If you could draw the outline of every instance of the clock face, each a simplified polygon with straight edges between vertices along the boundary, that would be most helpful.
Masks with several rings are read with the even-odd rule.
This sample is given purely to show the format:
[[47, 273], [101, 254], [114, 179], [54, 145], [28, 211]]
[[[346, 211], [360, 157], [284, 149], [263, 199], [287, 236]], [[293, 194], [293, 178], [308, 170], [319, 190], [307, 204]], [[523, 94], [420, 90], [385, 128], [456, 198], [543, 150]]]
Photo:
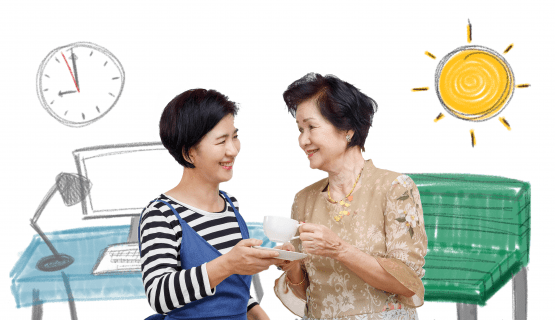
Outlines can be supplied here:
[[117, 102], [123, 89], [125, 77], [123, 68], [117, 58], [104, 48], [92, 43], [80, 42], [55, 49], [49, 53], [40, 66], [37, 76], [37, 94], [42, 105], [52, 116], [65, 125], [73, 127], [79, 127], [91, 124], [105, 115]]

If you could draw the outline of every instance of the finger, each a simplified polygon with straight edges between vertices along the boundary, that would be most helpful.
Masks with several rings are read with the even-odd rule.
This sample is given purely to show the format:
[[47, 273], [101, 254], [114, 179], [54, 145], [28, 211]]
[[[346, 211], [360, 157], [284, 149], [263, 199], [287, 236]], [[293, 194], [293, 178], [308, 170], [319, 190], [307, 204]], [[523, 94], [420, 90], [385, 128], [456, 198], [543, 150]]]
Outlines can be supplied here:
[[276, 265], [281, 262], [282, 264], [283, 260], [279, 259], [272, 258], [270, 259], [262, 259], [258, 260], [261, 261], [257, 263], [258, 266], [263, 267], [268, 267], [272, 265]]
[[312, 232], [317, 229], [320, 225], [315, 224], [311, 223], [304, 223], [299, 227], [299, 231], [302, 232]]
[[253, 257], [260, 259], [266, 259], [273, 258], [279, 256], [279, 252], [267, 250], [254, 249], [249, 252]]
[[284, 247], [282, 248], [288, 251], [295, 251], [295, 247], [290, 243], [289, 242], [285, 243], [282, 247]]
[[262, 245], [263, 241], [259, 239], [254, 238], [250, 238], [250, 239], [241, 240], [237, 245], [248, 247], [254, 246], [258, 246]]
[[[270, 265], [274, 265], [278, 263], [279, 263], [284, 261], [281, 259], [271, 258], [273, 259], [268, 259], [270, 264]], [[287, 264], [284, 264], [284, 266], [287, 266]]]
[[299, 239], [304, 242], [307, 241], [312, 241], [316, 240], [315, 235], [314, 233], [301, 233]]

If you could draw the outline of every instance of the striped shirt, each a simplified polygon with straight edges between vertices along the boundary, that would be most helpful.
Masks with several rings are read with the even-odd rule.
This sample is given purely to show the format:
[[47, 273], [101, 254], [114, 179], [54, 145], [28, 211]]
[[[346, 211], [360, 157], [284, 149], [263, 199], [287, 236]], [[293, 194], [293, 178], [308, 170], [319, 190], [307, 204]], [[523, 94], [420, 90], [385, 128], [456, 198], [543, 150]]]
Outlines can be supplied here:
[[[158, 313], [165, 313], [181, 307], [189, 303], [215, 294], [217, 288], [211, 289], [205, 263], [199, 266], [184, 270], [181, 266], [180, 252], [182, 233], [182, 229], [177, 218], [169, 207], [161, 202], [152, 202], [143, 210], [140, 230], [142, 279], [148, 301], [152, 308]], [[195, 208], [163, 194], [156, 198], [170, 203], [185, 222], [211, 245], [223, 255], [231, 250], [242, 238], [239, 226], [232, 207], [225, 201], [226, 206], [222, 212], [214, 213]], [[247, 307], [247, 311], [259, 303], [251, 295]], [[235, 207], [239, 210], [237, 199], [228, 194]]]

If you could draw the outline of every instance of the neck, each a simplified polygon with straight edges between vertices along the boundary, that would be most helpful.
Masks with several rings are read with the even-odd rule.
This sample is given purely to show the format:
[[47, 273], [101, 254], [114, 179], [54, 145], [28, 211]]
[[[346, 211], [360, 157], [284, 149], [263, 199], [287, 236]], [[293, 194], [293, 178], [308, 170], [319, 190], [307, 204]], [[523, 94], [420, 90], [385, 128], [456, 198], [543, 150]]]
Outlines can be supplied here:
[[219, 212], [223, 207], [222, 200], [219, 194], [219, 183], [214, 183], [206, 180], [201, 174], [197, 173], [195, 169], [188, 168], [184, 168], [181, 180], [177, 186], [166, 193], [167, 195], [192, 206], [209, 212]]
[[330, 193], [343, 197], [344, 196], [351, 191], [358, 175], [364, 166], [365, 161], [359, 148], [354, 147], [347, 150], [341, 158], [336, 161], [336, 165], [328, 172], [329, 176], [329, 183]]

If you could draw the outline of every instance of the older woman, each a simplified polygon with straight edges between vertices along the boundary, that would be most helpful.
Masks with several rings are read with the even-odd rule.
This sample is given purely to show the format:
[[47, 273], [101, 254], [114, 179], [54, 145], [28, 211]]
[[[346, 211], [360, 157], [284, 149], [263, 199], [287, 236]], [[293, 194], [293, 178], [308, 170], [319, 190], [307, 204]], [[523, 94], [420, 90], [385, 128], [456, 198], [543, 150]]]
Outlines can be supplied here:
[[184, 92], [174, 98], [164, 109], [160, 122], [160, 136], [163, 144], [174, 158], [183, 168], [183, 174], [178, 185], [154, 199], [144, 210], [139, 232], [143, 281], [148, 301], [157, 314], [147, 318], [172, 320], [199, 319], [230, 320], [269, 319], [256, 300], [249, 296], [252, 275], [258, 273], [279, 261], [273, 258], [277, 253], [251, 248], [261, 244], [262, 240], [250, 239], [246, 223], [238, 212], [238, 203], [236, 198], [219, 189], [219, 184], [232, 179], [234, 163], [241, 147], [234, 121], [237, 110], [236, 104], [215, 90], [193, 89]]
[[311, 73], [291, 84], [283, 95], [290, 113], [296, 118], [299, 131], [299, 145], [306, 155], [312, 169], [319, 169], [328, 173], [328, 177], [305, 188], [296, 194], [292, 208], [291, 218], [305, 222], [299, 229], [300, 238], [284, 245], [283, 249], [306, 252], [308, 256], [302, 260], [281, 262], [276, 265], [285, 272], [276, 282], [275, 293], [290, 311], [307, 319], [418, 319], [415, 308], [423, 305], [424, 289], [422, 282], [424, 259], [427, 249], [427, 239], [423, 222], [422, 208], [418, 190], [411, 178], [405, 175], [375, 167], [371, 160], [363, 159], [364, 144], [377, 106], [375, 102], [350, 84], [330, 75], [324, 76]]

